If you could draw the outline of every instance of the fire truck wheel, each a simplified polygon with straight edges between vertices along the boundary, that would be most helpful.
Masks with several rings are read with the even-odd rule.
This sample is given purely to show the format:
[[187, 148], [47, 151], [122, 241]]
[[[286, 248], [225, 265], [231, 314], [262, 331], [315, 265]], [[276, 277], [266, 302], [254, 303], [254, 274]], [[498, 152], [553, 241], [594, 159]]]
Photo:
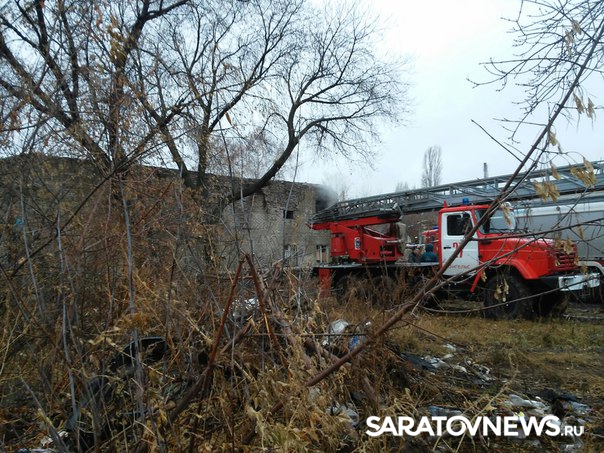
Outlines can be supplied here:
[[570, 298], [568, 292], [560, 292], [541, 296], [535, 304], [535, 310], [539, 316], [556, 318], [562, 316], [568, 307]]
[[591, 288], [587, 290], [585, 295], [582, 295], [582, 299], [590, 303], [600, 304], [604, 304], [604, 277], [600, 276], [600, 285], [595, 288]]
[[389, 308], [398, 304], [397, 289], [395, 281], [390, 277], [386, 275], [380, 275], [372, 278], [372, 291], [371, 298], [373, 304], [385, 308]]
[[332, 292], [336, 299], [341, 302], [343, 299], [345, 295], [348, 284], [349, 276], [345, 276], [337, 279], [332, 288]]
[[365, 301], [369, 300], [372, 284], [368, 277], [356, 275], [346, 275], [341, 278], [336, 285], [336, 292], [338, 300], [341, 304], [347, 304], [352, 302]]
[[485, 311], [485, 316], [492, 319], [505, 320], [523, 318], [530, 319], [534, 317], [534, 313], [532, 303], [532, 293], [523, 280], [513, 275], [507, 273], [490, 276], [487, 280], [485, 287], [484, 301]]

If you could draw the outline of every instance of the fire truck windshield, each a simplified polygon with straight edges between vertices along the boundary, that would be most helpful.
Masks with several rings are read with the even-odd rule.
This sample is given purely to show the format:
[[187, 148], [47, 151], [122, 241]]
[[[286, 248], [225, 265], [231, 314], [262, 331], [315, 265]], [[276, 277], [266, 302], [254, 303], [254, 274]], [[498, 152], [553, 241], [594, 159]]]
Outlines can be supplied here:
[[[480, 231], [485, 234], [494, 233], [513, 233], [516, 229], [516, 221], [514, 213], [511, 208], [497, 209], [486, 222], [480, 227]], [[477, 214], [479, 221], [485, 213], [486, 209], [477, 210]]]

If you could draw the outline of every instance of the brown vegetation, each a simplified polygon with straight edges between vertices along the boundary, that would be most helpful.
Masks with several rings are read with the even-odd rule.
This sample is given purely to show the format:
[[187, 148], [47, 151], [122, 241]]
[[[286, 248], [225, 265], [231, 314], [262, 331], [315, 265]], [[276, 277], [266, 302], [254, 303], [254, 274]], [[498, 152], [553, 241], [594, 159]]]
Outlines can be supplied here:
[[[421, 415], [431, 406], [456, 408], [470, 415], [494, 409], [512, 390], [530, 396], [549, 387], [574, 393], [598, 411], [604, 392], [601, 354], [602, 325], [563, 323], [495, 322], [479, 318], [442, 317], [412, 312], [380, 339], [372, 335], [392, 314], [392, 300], [384, 301], [385, 310], [354, 298], [345, 306], [319, 292], [316, 280], [296, 269], [256, 269], [252, 260], [243, 256], [236, 274], [212, 264], [212, 234], [195, 219], [200, 213], [177, 183], [149, 179], [144, 171], [95, 190], [82, 210], [68, 201], [50, 197], [35, 206], [29, 184], [22, 185], [6, 215], [22, 222], [5, 226], [4, 242], [11, 250], [2, 260], [2, 323], [0, 379], [0, 445], [7, 450], [39, 447], [49, 437], [55, 450], [217, 451], [221, 450], [338, 451], [380, 451], [386, 448], [457, 448], [483, 452], [496, 445], [502, 451], [522, 450], [528, 444], [485, 438], [448, 439], [367, 437], [364, 421], [368, 415]], [[454, 362], [469, 368], [468, 361], [489, 367], [494, 380], [483, 382], [454, 369], [431, 371], [415, 367], [409, 356], [443, 356], [448, 342], [456, 347]], [[368, 348], [336, 372], [324, 373], [355, 342], [372, 339]], [[602, 414], [596, 411], [598, 423], [587, 426], [585, 446], [599, 446], [595, 433], [602, 429]], [[340, 318], [351, 323], [343, 333], [329, 337], [330, 325]], [[554, 446], [554, 441], [545, 439], [540, 446]]]

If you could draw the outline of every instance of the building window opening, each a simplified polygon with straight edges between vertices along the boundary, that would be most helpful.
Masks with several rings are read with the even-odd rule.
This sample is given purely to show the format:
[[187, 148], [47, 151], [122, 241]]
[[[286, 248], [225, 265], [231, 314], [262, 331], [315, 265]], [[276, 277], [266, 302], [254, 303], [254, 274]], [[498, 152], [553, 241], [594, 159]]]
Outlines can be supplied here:
[[284, 247], [283, 259], [285, 266], [295, 267], [299, 265], [298, 260], [298, 250], [296, 244], [289, 244]]
[[328, 202], [327, 200], [321, 198], [317, 198], [315, 201], [315, 213], [316, 213], [328, 208], [329, 207]]
[[328, 246], [326, 245], [321, 244], [316, 246], [316, 262], [319, 263], [324, 263], [328, 262]]
[[294, 211], [292, 210], [283, 210], [283, 218], [286, 219], [294, 219]]

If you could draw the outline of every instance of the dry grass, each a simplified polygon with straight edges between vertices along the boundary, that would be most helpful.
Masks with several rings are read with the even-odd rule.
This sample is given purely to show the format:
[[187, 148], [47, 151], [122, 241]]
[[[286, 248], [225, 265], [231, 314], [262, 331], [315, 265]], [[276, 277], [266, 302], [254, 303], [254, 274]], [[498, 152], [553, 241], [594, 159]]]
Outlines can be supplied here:
[[[500, 377], [509, 378], [516, 369], [518, 373], [518, 380], [524, 382], [528, 388], [533, 381], [533, 390], [539, 390], [538, 386], [553, 386], [573, 392], [579, 392], [590, 398], [604, 400], [604, 365], [601, 360], [604, 350], [604, 325], [598, 324], [578, 323], [570, 321], [533, 322], [527, 321], [494, 321], [477, 317], [425, 316], [416, 324], [420, 327], [441, 336], [462, 347], [476, 361], [494, 369]], [[428, 339], [425, 344], [415, 341], [410, 342], [418, 352], [429, 354], [440, 353], [445, 353], [438, 341]], [[397, 340], [409, 345], [409, 336], [416, 336], [407, 332]]]
[[[476, 387], [453, 376], [435, 376], [440, 393], [433, 394], [421, 403], [459, 407], [470, 413], [485, 405], [485, 401], [506, 390], [496, 398], [503, 400], [506, 394], [517, 393], [532, 398], [545, 389], [551, 389], [572, 394], [592, 408], [595, 422], [587, 425], [584, 451], [601, 451], [604, 446], [602, 435], [604, 431], [604, 365], [602, 361], [604, 350], [604, 325], [560, 320], [545, 322], [513, 321], [498, 322], [478, 317], [462, 317], [423, 315], [415, 323], [416, 328], [401, 328], [391, 332], [390, 339], [416, 354], [441, 357], [450, 352], [447, 343], [455, 345], [457, 349], [456, 356], [489, 367], [493, 376], [497, 378], [490, 386]], [[497, 445], [500, 451], [541, 451], [545, 449], [557, 451], [561, 445], [550, 439], [541, 439], [539, 448], [532, 450], [526, 445], [510, 442]], [[466, 444], [465, 448], [483, 450], [485, 445], [470, 447]], [[422, 381], [418, 386], [423, 389], [428, 381]]]
[[[513, 391], [530, 397], [547, 387], [573, 393], [593, 407], [601, 407], [604, 399], [600, 343], [604, 332], [603, 326], [565, 322], [497, 322], [476, 317], [454, 317], [417, 314], [411, 318], [413, 324], [400, 324], [351, 363], [312, 388], [303, 385], [312, 375], [329, 364], [329, 356], [313, 356], [303, 344], [304, 340], [314, 337], [320, 343], [331, 321], [345, 319], [354, 324], [378, 326], [392, 314], [390, 310], [377, 309], [357, 299], [343, 307], [333, 299], [314, 299], [314, 280], [295, 281], [285, 278], [275, 296], [294, 334], [283, 338], [277, 324], [272, 325], [279, 344], [272, 342], [265, 328], [274, 314], [254, 318], [253, 330], [230, 354], [219, 355], [209, 393], [193, 400], [168, 431], [166, 417], [203, 371], [204, 364], [191, 366], [187, 359], [211, 344], [219, 315], [209, 310], [200, 314], [200, 308], [183, 299], [174, 299], [170, 318], [166, 318], [166, 305], [156, 303], [161, 292], [159, 287], [141, 286], [139, 291], [148, 298], [141, 314], [133, 317], [126, 314], [116, 317], [112, 328], [93, 337], [87, 347], [88, 359], [79, 372], [92, 373], [127, 340], [129, 331], [135, 328], [146, 334], [159, 334], [168, 330], [170, 354], [165, 360], [147, 367], [146, 403], [151, 409], [146, 430], [134, 435], [132, 429], [102, 442], [103, 448], [121, 448], [142, 440], [151, 449], [182, 450], [193, 444], [198, 451], [218, 451], [244, 447], [253, 450], [276, 449], [281, 451], [373, 451], [408, 449], [426, 450], [434, 446], [436, 440], [365, 436], [363, 420], [369, 415], [418, 417], [425, 414], [427, 406], [457, 408], [472, 416], [505, 399]], [[58, 429], [63, 428], [70, 404], [68, 382], [62, 366], [56, 366], [54, 382], [55, 397], [44, 404], [48, 416], [44, 417], [25, 398], [21, 401], [5, 399], [1, 416], [22, 438], [5, 444], [8, 449], [36, 445], [48, 431], [43, 428], [46, 420]], [[441, 358], [452, 350], [449, 345], [455, 345], [454, 362], [462, 364], [469, 360], [489, 367], [495, 380], [486, 384], [476, 384], [464, 374], [450, 370], [434, 373], [417, 369], [398, 352]], [[527, 445], [490, 439], [442, 439], [437, 442], [442, 450], [477, 451], [527, 451]], [[28, 366], [4, 372], [0, 383], [7, 389], [16, 377], [26, 379]], [[354, 409], [361, 420], [355, 430], [346, 414], [329, 411], [344, 403]], [[297, 289], [307, 296], [300, 311], [291, 304]], [[118, 400], [105, 411], [120, 411], [128, 400]], [[543, 440], [539, 448], [557, 448], [555, 441]], [[588, 447], [600, 445], [589, 437]], [[132, 388], [123, 395], [133, 395]], [[36, 423], [26, 422], [34, 416]], [[344, 350], [349, 337], [344, 337]]]
[[[40, 447], [43, 437], [66, 428], [74, 407], [80, 407], [85, 434], [96, 431], [96, 439], [87, 439], [99, 451], [231, 451], [375, 451], [407, 449], [430, 450], [435, 439], [368, 438], [363, 421], [368, 415], [421, 416], [429, 405], [457, 407], [473, 415], [512, 390], [529, 395], [546, 387], [572, 392], [594, 407], [601, 407], [603, 398], [602, 326], [561, 322], [495, 322], [475, 317], [447, 317], [417, 313], [409, 317], [410, 324], [399, 324], [383, 338], [372, 338], [372, 332], [392, 315], [393, 307], [383, 310], [356, 298], [343, 305], [332, 298], [317, 298], [318, 282], [307, 275], [284, 272], [276, 279], [267, 271], [259, 293], [254, 289], [251, 266], [244, 266], [241, 281], [214, 261], [210, 241], [214, 230], [202, 222], [203, 213], [172, 187], [150, 187], [142, 180], [143, 190], [135, 185], [125, 188], [132, 207], [129, 228], [111, 190], [100, 191], [67, 229], [59, 246], [51, 225], [40, 236], [30, 237], [30, 250], [50, 239], [47, 249], [28, 261], [18, 235], [4, 264], [6, 272], [0, 292], [0, 450]], [[486, 384], [476, 384], [466, 374], [452, 370], [434, 373], [416, 368], [402, 353], [438, 357], [449, 353], [447, 342], [457, 346], [453, 361], [469, 360], [489, 367], [496, 379]], [[159, 336], [165, 339], [165, 352], [151, 360], [152, 350], [139, 361], [114, 362], [134, 338]], [[366, 331], [372, 343], [360, 356], [309, 388], [307, 382], [347, 352], [353, 336]], [[343, 318], [353, 325], [346, 335], [323, 344], [331, 322]], [[466, 440], [443, 447], [486, 452], [493, 446], [489, 439]], [[90, 402], [90, 383], [100, 376], [106, 380], [103, 404], [95, 408]], [[248, 312], [235, 302], [261, 296], [263, 303]], [[358, 414], [359, 424], [355, 429], [342, 409], [344, 405]], [[498, 445], [499, 451], [518, 451], [522, 445]], [[68, 448], [77, 449], [72, 433]], [[216, 345], [215, 361], [211, 362], [211, 350]], [[165, 202], [171, 196], [179, 202]], [[228, 297], [234, 283], [234, 297]]]

